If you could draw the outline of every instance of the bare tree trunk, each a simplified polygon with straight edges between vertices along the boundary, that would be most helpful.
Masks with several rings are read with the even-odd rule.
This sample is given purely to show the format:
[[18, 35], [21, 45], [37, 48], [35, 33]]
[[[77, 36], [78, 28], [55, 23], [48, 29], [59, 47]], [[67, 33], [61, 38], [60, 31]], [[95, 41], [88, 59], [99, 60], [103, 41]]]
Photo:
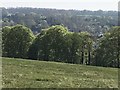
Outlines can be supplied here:
[[84, 46], [82, 46], [82, 49], [81, 60], [82, 65], [84, 61]]
[[117, 51], [118, 49], [117, 54], [117, 60], [118, 64], [117, 67], [119, 68], [120, 67], [119, 63], [120, 65], [120, 60], [119, 62], [120, 58], [120, 38], [118, 33], [118, 42]]
[[88, 50], [88, 65], [90, 65], [91, 57], [90, 47]]

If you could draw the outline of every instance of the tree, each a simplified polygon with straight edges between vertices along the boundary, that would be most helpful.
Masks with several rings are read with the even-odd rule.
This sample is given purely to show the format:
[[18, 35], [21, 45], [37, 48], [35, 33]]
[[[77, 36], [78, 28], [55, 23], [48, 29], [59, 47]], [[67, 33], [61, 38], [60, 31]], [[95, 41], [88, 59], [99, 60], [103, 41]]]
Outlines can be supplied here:
[[3, 49], [6, 54], [6, 56], [11, 57], [23, 58], [27, 58], [27, 54], [29, 47], [32, 43], [33, 39], [35, 38], [33, 34], [30, 29], [21, 25], [17, 25], [10, 28], [10, 29], [5, 27], [2, 31], [3, 31]]
[[[64, 28], [66, 27], [60, 25], [56, 25], [46, 29], [42, 30], [40, 34], [37, 36], [35, 40], [31, 46], [29, 50], [29, 58], [34, 59], [43, 60], [52, 61], [50, 60], [59, 61], [70, 63], [77, 64], [83, 64], [84, 61], [86, 65], [87, 64], [90, 64], [92, 49], [92, 42], [91, 35], [89, 33], [85, 32], [78, 33], [72, 32], [68, 32], [67, 28]], [[86, 59], [85, 57], [84, 53], [87, 53]]]
[[38, 47], [39, 43], [37, 42], [37, 38], [35, 38], [33, 42], [30, 46], [27, 54], [29, 59], [36, 60], [37, 60], [38, 54]]
[[89, 65], [91, 61], [91, 55], [92, 51], [93, 47], [92, 49], [93, 43], [93, 41], [90, 34], [87, 32], [81, 32], [80, 35], [82, 44], [81, 42], [81, 63], [84, 64], [88, 64]]
[[64, 55], [65, 52], [64, 51], [65, 47], [64, 46], [66, 41], [65, 37], [68, 31], [66, 27], [65, 29], [65, 27], [60, 25], [55, 25], [57, 26], [53, 26], [49, 28], [42, 30], [41, 32], [37, 37], [35, 41], [35, 44], [34, 45], [38, 46], [36, 47], [38, 50], [37, 49], [35, 53], [37, 57], [36, 58], [40, 60], [51, 60], [60, 61], [65, 60]]
[[8, 37], [7, 39], [9, 33], [11, 29], [11, 27], [7, 26], [6, 26], [2, 28], [2, 56], [5, 56], [3, 57], [7, 56], [7, 51], [6, 53], [7, 49], [7, 43], [8, 39], [7, 41]]
[[116, 51], [115, 59], [116, 57], [117, 62], [117, 66], [119, 69], [120, 65], [120, 27], [116, 27], [118, 26], [112, 28], [110, 38], [112, 42], [114, 50], [114, 54]]
[[70, 55], [68, 56], [71, 58], [68, 58], [68, 62], [75, 64], [80, 64], [81, 63], [80, 59], [81, 61], [81, 48], [82, 40], [79, 33], [71, 33], [72, 35], [68, 38], [71, 39], [71, 42], [70, 42], [68, 47], [70, 51], [69, 50]]
[[120, 56], [120, 40], [119, 42], [120, 38], [119, 40], [120, 36], [120, 27], [113, 27], [110, 31], [105, 34], [104, 37], [103, 36], [100, 40], [99, 46], [96, 51], [96, 57], [95, 55], [96, 61], [96, 65], [103, 66], [115, 67], [119, 67], [120, 63], [119, 64]]

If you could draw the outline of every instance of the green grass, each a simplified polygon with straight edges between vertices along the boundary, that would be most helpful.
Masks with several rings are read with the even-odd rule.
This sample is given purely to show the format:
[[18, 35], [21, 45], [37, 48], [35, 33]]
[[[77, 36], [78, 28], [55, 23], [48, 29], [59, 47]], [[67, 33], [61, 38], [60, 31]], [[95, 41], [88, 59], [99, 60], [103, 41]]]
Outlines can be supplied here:
[[53, 62], [39, 61], [26, 60], [22, 59], [17, 59], [3, 58], [2, 61], [2, 69], [3, 77], [3, 88], [42, 88], [117, 88], [118, 86], [118, 70], [114, 68], [108, 68], [91, 66], [79, 65], [70, 64]]

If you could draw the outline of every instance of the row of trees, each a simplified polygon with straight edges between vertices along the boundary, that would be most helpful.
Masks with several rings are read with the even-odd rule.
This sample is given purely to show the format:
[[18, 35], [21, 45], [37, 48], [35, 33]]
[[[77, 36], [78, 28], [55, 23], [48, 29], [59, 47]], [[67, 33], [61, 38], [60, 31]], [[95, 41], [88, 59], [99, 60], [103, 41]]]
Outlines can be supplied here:
[[[65, 62], [74, 63], [81, 63], [81, 64], [85, 63], [90, 64], [90, 60], [91, 56], [90, 56], [92, 52], [91, 53], [92, 47], [92, 40], [89, 33], [85, 32], [78, 33], [68, 32], [67, 28], [66, 28], [62, 26], [56, 25], [57, 26], [53, 26], [47, 29], [42, 31], [37, 37], [31, 46], [29, 50], [29, 54], [28, 54], [30, 58], [35, 59], [43, 60], [47, 60], [51, 61], [52, 60]], [[36, 49], [33, 53], [33, 51], [36, 47]], [[86, 59], [84, 55], [84, 54], [86, 54]], [[85, 61], [87, 62], [84, 62]]]
[[[28, 58], [30, 59], [39, 60], [54, 61], [70, 63], [77, 64], [82, 64], [93, 65], [104, 66], [119, 67], [119, 63], [120, 55], [119, 56], [120, 50], [120, 43], [119, 39], [120, 33], [120, 27], [116, 27], [111, 30], [107, 33], [101, 38], [95, 42], [95, 40], [93, 36], [92, 36], [87, 32], [78, 32], [80, 33], [72, 32], [68, 31], [68, 29], [62, 25], [56, 25], [43, 30], [36, 36], [32, 33], [30, 29], [24, 26], [20, 25], [16, 25], [16, 26], [9, 27], [7, 26], [2, 28], [3, 36], [2, 34], [3, 40], [3, 56], [6, 57]], [[97, 46], [96, 44], [97, 42]]]

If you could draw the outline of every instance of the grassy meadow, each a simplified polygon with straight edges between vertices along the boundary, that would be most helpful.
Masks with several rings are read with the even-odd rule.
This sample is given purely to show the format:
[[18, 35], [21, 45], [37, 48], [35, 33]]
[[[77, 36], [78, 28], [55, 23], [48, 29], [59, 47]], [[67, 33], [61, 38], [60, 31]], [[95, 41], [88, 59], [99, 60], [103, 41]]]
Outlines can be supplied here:
[[7, 58], [3, 58], [2, 61], [2, 75], [3, 79], [2, 84], [3, 84], [3, 88], [42, 88], [117, 88], [118, 86], [118, 69], [112, 68], [99, 67], [82, 65], [76, 64], [71, 64], [55, 62], [37, 61], [21, 59]]

